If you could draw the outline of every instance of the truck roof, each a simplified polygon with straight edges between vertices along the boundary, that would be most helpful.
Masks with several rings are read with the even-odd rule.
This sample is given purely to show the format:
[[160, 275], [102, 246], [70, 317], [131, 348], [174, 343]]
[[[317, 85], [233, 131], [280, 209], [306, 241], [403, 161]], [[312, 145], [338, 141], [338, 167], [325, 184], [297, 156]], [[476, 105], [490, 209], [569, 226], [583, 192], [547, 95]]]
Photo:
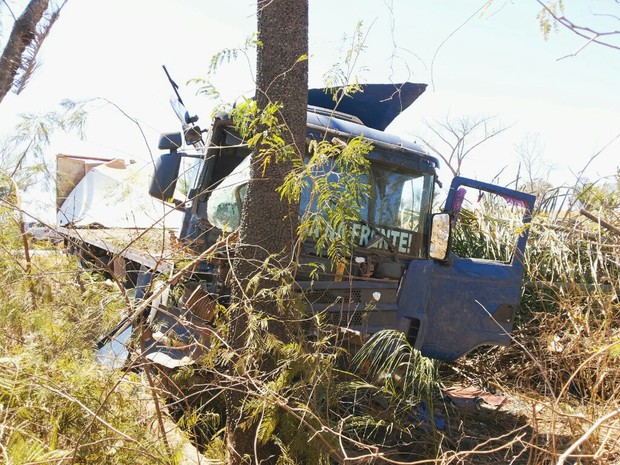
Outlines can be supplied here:
[[392, 149], [397, 149], [404, 152], [426, 160], [432, 163], [435, 167], [439, 167], [439, 161], [436, 157], [432, 156], [420, 145], [414, 142], [404, 139], [397, 135], [374, 129], [350, 120], [338, 118], [336, 113], [333, 117], [321, 111], [317, 112], [315, 108], [309, 107], [307, 115], [308, 128], [317, 130], [321, 132], [329, 132], [346, 139], [361, 136], [380, 148], [382, 146]]

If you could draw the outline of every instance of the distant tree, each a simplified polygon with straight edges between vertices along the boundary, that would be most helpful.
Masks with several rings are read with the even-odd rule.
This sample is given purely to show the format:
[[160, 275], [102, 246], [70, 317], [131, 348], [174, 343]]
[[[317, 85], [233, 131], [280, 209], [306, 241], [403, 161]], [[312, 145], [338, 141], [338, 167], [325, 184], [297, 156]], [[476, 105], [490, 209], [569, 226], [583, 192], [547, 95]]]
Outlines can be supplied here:
[[552, 167], [549, 165], [545, 164], [543, 154], [544, 148], [542, 143], [538, 134], [529, 134], [514, 148], [519, 159], [519, 168], [515, 184], [515, 188], [536, 194], [541, 194], [552, 187], [548, 180]]
[[[256, 110], [257, 125], [253, 133], [257, 138], [251, 158], [251, 178], [243, 205], [239, 242], [233, 267], [233, 304], [230, 311], [229, 344], [241, 358], [234, 361], [237, 365], [232, 374], [241, 375], [247, 370], [259, 376], [273, 369], [275, 361], [265, 354], [244, 354], [252, 334], [249, 330], [250, 313], [270, 315], [268, 331], [280, 340], [286, 340], [286, 328], [277, 322], [279, 307], [274, 298], [283, 282], [266, 275], [263, 265], [271, 260], [286, 268], [292, 263], [298, 223], [298, 207], [282, 200], [278, 190], [293, 167], [293, 157], [302, 157], [305, 152], [307, 95], [308, 0], [258, 0], [257, 5], [258, 31]], [[247, 403], [253, 397], [243, 390], [248, 388], [241, 383], [227, 391], [227, 434], [230, 464], [252, 463], [270, 456], [278, 455], [277, 447], [272, 444], [261, 444], [257, 439], [258, 420], [250, 422]], [[268, 128], [265, 119], [274, 109], [278, 127], [279, 147], [274, 154], [273, 144], [260, 136], [274, 127]], [[248, 298], [250, 286], [254, 290]]]
[[437, 156], [444, 161], [454, 176], [460, 175], [463, 162], [474, 150], [492, 138], [505, 131], [508, 127], [501, 127], [495, 123], [495, 117], [491, 116], [481, 117], [464, 117], [453, 119], [447, 117], [443, 120], [437, 120], [425, 123], [430, 132], [429, 136], [418, 136], [421, 141]]
[[616, 187], [615, 183], [601, 183], [585, 182], [580, 191], [576, 193], [578, 202], [581, 207], [587, 210], [600, 211], [605, 211], [609, 213], [620, 210], [620, 192]]
[[[19, 95], [38, 66], [36, 58], [44, 41], [68, 0], [56, 5], [48, 0], [31, 0], [18, 18], [11, 12], [15, 20], [9, 37], [3, 49], [0, 58], [0, 103], [11, 90]], [[8, 4], [2, 1], [8, 9]]]

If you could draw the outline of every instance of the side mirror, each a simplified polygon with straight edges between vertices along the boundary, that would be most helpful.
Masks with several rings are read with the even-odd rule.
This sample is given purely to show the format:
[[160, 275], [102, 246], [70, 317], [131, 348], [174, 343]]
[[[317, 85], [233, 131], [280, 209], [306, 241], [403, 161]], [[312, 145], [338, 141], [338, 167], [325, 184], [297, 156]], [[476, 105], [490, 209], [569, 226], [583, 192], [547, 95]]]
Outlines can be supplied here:
[[169, 133], [161, 134], [158, 145], [158, 150], [168, 150], [174, 152], [182, 146], [181, 132], [176, 132], [174, 133]]
[[451, 232], [451, 221], [449, 213], [438, 213], [433, 215], [432, 214], [431, 231], [431, 236], [429, 254], [430, 258], [438, 260], [446, 260], [449, 251], [449, 247]]
[[174, 197], [174, 193], [179, 173], [182, 153], [173, 152], [167, 154], [161, 155], [159, 159], [156, 163], [149, 190], [149, 194], [153, 197], [163, 201], [168, 201]]

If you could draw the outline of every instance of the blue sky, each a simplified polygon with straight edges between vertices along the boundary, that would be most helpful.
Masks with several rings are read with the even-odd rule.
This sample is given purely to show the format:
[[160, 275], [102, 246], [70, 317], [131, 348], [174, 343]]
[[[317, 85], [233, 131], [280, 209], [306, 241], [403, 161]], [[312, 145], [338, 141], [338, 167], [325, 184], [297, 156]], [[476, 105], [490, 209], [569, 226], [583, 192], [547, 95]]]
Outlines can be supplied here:
[[[345, 34], [352, 35], [359, 20], [367, 36], [357, 71], [362, 82], [413, 81], [431, 83], [426, 93], [387, 130], [412, 138], [424, 131], [423, 121], [468, 115], [497, 115], [498, 122], [511, 128], [473, 154], [464, 166], [463, 174], [487, 181], [504, 168], [503, 181], [511, 180], [519, 164], [514, 149], [526, 137], [537, 134], [545, 166], [553, 167], [548, 177], [554, 184], [571, 183], [590, 157], [620, 133], [620, 52], [591, 44], [574, 57], [559, 59], [578, 50], [584, 42], [562, 28], [545, 42], [538, 25], [539, 5], [533, 0], [495, 0], [485, 9], [483, 0], [372, 0], [342, 1], [310, 0], [310, 84], [319, 87], [327, 70], [340, 59]], [[205, 76], [210, 57], [221, 49], [239, 47], [255, 29], [254, 4], [248, 0], [223, 2], [188, 0], [70, 0], [42, 50], [42, 66], [21, 96], [7, 96], [0, 106], [0, 134], [8, 131], [18, 112], [51, 110], [64, 97], [75, 100], [102, 97], [113, 101], [141, 123], [153, 150], [159, 133], [177, 130], [177, 121], [168, 104], [170, 90], [160, 66], [165, 63], [178, 83], [188, 105], [205, 126], [214, 103], [194, 95], [195, 88], [183, 85], [191, 78]], [[65, 136], [55, 138], [49, 154], [64, 153], [149, 159], [148, 151], [135, 125], [103, 102], [91, 107], [86, 142]], [[245, 59], [221, 67], [214, 80], [226, 100], [253, 93], [252, 73]], [[620, 11], [620, 6], [612, 0], [566, 0], [567, 15], [578, 22], [599, 27], [609, 26], [610, 20], [595, 13]], [[616, 141], [594, 161], [587, 172], [591, 179], [613, 175], [620, 164], [620, 141]], [[448, 182], [450, 175], [446, 170], [440, 176]]]

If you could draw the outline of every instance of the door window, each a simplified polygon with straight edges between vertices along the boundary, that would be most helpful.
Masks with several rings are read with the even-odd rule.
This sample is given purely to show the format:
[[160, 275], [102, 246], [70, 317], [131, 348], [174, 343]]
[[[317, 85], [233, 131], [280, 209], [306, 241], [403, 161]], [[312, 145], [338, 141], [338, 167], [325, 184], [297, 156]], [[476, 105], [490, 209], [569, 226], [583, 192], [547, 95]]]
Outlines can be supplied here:
[[457, 192], [451, 210], [456, 212], [453, 235], [452, 250], [459, 256], [510, 263], [517, 247], [517, 241], [523, 234], [527, 226], [522, 223], [527, 211], [527, 206], [525, 202], [508, 196], [467, 187], [460, 187]]

